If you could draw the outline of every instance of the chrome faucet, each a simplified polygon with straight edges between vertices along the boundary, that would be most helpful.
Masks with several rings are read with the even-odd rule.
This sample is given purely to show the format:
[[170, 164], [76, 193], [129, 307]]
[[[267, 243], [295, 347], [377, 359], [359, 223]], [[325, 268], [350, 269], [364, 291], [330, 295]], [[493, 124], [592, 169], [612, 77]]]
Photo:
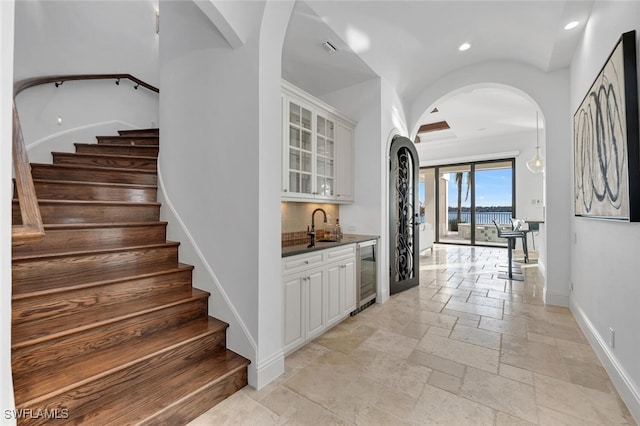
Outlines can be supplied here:
[[314, 221], [315, 213], [319, 211], [323, 214], [324, 223], [327, 223], [327, 215], [325, 211], [321, 208], [316, 208], [312, 213], [312, 222], [310, 232], [308, 228], [308, 235], [311, 239], [309, 244], [308, 247], [314, 247], [315, 245], [315, 223]]

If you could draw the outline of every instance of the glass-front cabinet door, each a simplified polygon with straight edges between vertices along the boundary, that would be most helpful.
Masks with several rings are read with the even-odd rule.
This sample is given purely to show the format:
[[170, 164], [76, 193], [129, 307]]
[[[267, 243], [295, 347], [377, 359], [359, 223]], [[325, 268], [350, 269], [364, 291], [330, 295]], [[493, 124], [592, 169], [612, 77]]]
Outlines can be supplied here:
[[281, 147], [282, 163], [281, 195], [284, 201], [303, 201], [316, 200], [324, 202], [353, 202], [353, 154], [355, 122], [327, 105], [283, 81], [283, 90], [281, 100], [281, 109], [282, 143]]
[[333, 198], [335, 194], [335, 122], [327, 117], [318, 114], [316, 117], [316, 184], [315, 195], [322, 197], [328, 197]]
[[313, 132], [312, 127], [313, 119], [313, 115], [312, 111], [296, 103], [289, 101], [289, 143], [288, 148], [289, 152], [288, 177], [288, 192], [311, 195], [313, 192], [312, 184], [313, 164], [313, 147], [312, 138]]

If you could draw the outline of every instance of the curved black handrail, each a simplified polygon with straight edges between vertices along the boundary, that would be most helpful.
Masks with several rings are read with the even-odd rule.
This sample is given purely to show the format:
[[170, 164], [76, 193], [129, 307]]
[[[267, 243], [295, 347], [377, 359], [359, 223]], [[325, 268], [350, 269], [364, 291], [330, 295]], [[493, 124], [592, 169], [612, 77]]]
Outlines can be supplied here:
[[53, 75], [26, 79], [19, 81], [14, 84], [14, 98], [25, 89], [39, 85], [51, 83], [57, 83], [56, 87], [60, 85], [65, 81], [84, 80], [91, 80], [112, 79], [118, 81], [121, 79], [128, 79], [139, 85], [157, 93], [159, 93], [159, 89], [129, 74], [80, 74], [76, 75]]

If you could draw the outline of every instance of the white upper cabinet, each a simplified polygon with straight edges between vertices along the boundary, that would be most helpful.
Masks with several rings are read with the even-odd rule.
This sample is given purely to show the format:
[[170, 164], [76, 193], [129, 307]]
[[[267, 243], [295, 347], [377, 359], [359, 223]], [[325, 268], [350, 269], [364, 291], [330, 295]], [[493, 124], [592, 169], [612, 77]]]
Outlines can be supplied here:
[[290, 201], [302, 201], [317, 200], [325, 202], [353, 202], [353, 138], [355, 123], [318, 99], [283, 81], [282, 108], [282, 152], [283, 156], [282, 187], [282, 199]]
[[336, 176], [336, 197], [339, 202], [353, 202], [354, 198], [354, 177], [353, 173], [354, 167], [354, 150], [353, 127], [351, 127], [339, 122], [337, 126], [337, 139], [341, 142], [337, 148], [337, 156], [340, 160], [337, 165]]

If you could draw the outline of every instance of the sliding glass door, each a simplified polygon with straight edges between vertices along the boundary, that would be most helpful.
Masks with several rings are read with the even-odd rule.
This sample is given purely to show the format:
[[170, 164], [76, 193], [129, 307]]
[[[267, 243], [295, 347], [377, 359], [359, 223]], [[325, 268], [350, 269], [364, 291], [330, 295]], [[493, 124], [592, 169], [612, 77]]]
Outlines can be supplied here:
[[438, 168], [440, 194], [439, 199], [439, 222], [438, 226], [439, 234], [439, 241], [444, 242], [462, 244], [471, 244], [471, 176], [471, 166], [467, 164]]
[[475, 227], [475, 243], [479, 245], [485, 245], [506, 247], [506, 240], [497, 238], [497, 229], [493, 221], [495, 220], [502, 228], [511, 228], [511, 219], [514, 215], [513, 184], [513, 177], [512, 160], [505, 161], [475, 164], [475, 183], [474, 187], [475, 195], [474, 217]]
[[442, 243], [499, 246], [506, 246], [506, 241], [497, 239], [497, 231], [494, 220], [503, 228], [510, 227], [512, 217], [515, 217], [515, 200], [514, 159], [496, 161], [478, 162], [424, 168], [421, 172], [421, 177], [434, 176], [435, 197], [435, 221], [436, 241]]

